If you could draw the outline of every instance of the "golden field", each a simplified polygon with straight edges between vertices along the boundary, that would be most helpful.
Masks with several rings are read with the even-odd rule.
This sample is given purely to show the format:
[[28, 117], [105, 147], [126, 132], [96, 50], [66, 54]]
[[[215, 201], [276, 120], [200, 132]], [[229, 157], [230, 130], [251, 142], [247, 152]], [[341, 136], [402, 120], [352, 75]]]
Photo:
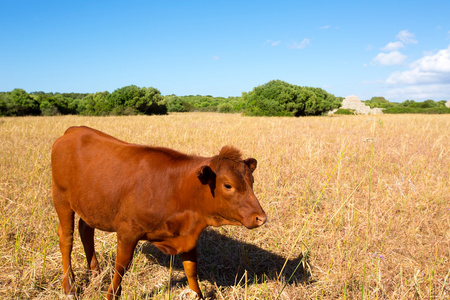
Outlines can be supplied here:
[[[280, 118], [201, 113], [188, 113], [163, 116], [97, 117], [68, 116], [50, 117], [0, 118], [0, 299], [64, 299], [61, 288], [61, 260], [56, 231], [58, 222], [51, 200], [50, 152], [52, 144], [71, 125], [87, 125], [129, 142], [169, 147], [183, 152], [205, 156], [216, 155], [224, 144], [233, 145], [242, 150], [244, 156], [258, 159], [254, 190], [268, 216], [268, 223], [254, 230], [230, 226], [206, 230], [199, 241], [199, 277], [204, 294], [210, 299], [450, 299], [450, 115], [401, 115]], [[179, 258], [172, 260], [147, 243], [141, 241], [136, 250], [133, 262], [123, 281], [122, 299], [176, 299], [187, 285]], [[115, 234], [96, 231], [96, 245], [102, 271], [100, 276], [90, 280], [79, 235], [75, 234], [73, 264], [79, 288], [78, 299], [102, 299], [111, 279], [115, 249]]]

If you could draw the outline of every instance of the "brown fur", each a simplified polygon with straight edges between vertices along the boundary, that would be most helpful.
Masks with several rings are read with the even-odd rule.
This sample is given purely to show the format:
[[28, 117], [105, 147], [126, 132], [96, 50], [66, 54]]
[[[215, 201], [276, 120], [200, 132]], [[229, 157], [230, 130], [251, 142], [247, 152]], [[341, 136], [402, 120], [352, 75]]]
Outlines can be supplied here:
[[237, 162], [238, 162], [242, 160], [242, 156], [241, 152], [237, 149], [231, 146], [223, 146], [219, 154], [219, 158], [229, 159], [234, 161]]
[[180, 254], [181, 256], [190, 288], [202, 296], [197, 280], [197, 260], [196, 245], [200, 234], [206, 226], [243, 225], [249, 228], [258, 227], [266, 222], [266, 216], [252, 190], [253, 178], [252, 173], [256, 167], [256, 159], [250, 158], [242, 161], [240, 151], [230, 146], [223, 147], [218, 156], [212, 157], [189, 156], [171, 149], [129, 144], [89, 127], [71, 127], [54, 144], [52, 150], [52, 184], [53, 202], [59, 218], [58, 234], [63, 263], [63, 284], [64, 292], [69, 295], [75, 295], [74, 278], [71, 263], [75, 212], [80, 216], [79, 229], [89, 268], [95, 275], [99, 271], [94, 246], [94, 229], [117, 232], [117, 252], [114, 277], [108, 291], [107, 298], [112, 299], [120, 294], [120, 283], [127, 267], [131, 261], [134, 249], [139, 240], [148, 240], [166, 254]]

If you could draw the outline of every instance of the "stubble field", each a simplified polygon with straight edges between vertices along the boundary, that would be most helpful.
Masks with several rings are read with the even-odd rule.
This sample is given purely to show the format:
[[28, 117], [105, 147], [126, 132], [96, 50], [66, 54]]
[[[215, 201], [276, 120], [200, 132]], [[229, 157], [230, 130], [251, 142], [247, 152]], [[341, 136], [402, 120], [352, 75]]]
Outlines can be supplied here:
[[[199, 242], [199, 277], [204, 294], [210, 299], [449, 299], [450, 292], [450, 115], [396, 115], [288, 118], [261, 118], [209, 113], [189, 113], [164, 116], [104, 117], [61, 116], [53, 117], [0, 118], [0, 299], [64, 299], [61, 288], [61, 259], [56, 231], [58, 222], [51, 200], [50, 150], [53, 143], [71, 125], [87, 125], [129, 142], [169, 147], [183, 152], [205, 156], [216, 155], [223, 145], [233, 145], [242, 150], [244, 156], [258, 159], [254, 190], [268, 216], [268, 222], [262, 227], [252, 230], [231, 226], [209, 229], [203, 233]], [[123, 281], [122, 299], [175, 299], [187, 286], [179, 258], [172, 260], [147, 243], [141, 242], [136, 250], [133, 262]], [[73, 264], [79, 288], [78, 299], [102, 299], [111, 279], [115, 252], [115, 234], [96, 231], [96, 245], [102, 272], [95, 280], [89, 278], [79, 235], [75, 234]]]

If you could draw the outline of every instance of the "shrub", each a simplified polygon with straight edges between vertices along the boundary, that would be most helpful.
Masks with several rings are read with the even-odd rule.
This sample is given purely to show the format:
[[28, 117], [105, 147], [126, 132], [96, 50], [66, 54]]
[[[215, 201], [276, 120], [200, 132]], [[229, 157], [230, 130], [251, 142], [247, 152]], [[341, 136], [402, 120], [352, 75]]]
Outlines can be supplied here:
[[387, 109], [383, 111], [383, 113], [390, 114], [449, 114], [450, 112], [450, 108], [440, 106], [423, 108], [415, 106], [416, 107], [405, 107], [397, 106], [399, 107], [395, 107], [387, 108]]
[[181, 98], [174, 95], [169, 95], [171, 96], [166, 96], [165, 99], [167, 107], [168, 112], [187, 112], [188, 110], [187, 105], [184, 105], [184, 103], [182, 99]]
[[233, 113], [234, 111], [233, 106], [229, 103], [222, 103], [218, 105], [217, 111], [220, 113]]
[[245, 103], [247, 114], [257, 116], [295, 116], [320, 115], [340, 106], [340, 101], [333, 95], [328, 93], [320, 88], [304, 87], [292, 85], [279, 80], [273, 80], [261, 86], [255, 87], [252, 92], [243, 93], [242, 98]]
[[[116, 111], [120, 114], [124, 113], [125, 108], [130, 108], [135, 112], [148, 115], [155, 114], [167, 114], [167, 107], [165, 103], [164, 97], [161, 96], [160, 91], [152, 87], [148, 88], [144, 87], [140, 88], [134, 85], [131, 85], [115, 90], [107, 99], [113, 112]], [[131, 110], [129, 109], [127, 113], [131, 113]]]
[[334, 111], [334, 114], [343, 115], [351, 115], [355, 114], [355, 110], [351, 109], [343, 109], [342, 108], [338, 109], [335, 113]]

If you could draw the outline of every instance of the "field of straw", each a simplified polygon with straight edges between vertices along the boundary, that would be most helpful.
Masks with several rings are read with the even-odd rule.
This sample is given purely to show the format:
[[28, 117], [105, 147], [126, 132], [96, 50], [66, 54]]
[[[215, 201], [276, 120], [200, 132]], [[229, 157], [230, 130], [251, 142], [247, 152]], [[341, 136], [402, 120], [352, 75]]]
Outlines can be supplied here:
[[[51, 198], [50, 152], [53, 142], [71, 125], [87, 125], [129, 142], [170, 147], [183, 152], [205, 156], [217, 155], [222, 145], [233, 145], [242, 150], [245, 158], [253, 157], [258, 160], [254, 190], [268, 216], [268, 223], [254, 230], [232, 226], [206, 229], [199, 241], [199, 281], [207, 299], [450, 299], [450, 115], [402, 115], [283, 118], [261, 118], [209, 113], [189, 113], [163, 116], [98, 117], [67, 116], [50, 117], [0, 118], [0, 299], [64, 299], [61, 288], [61, 259], [56, 231], [58, 222]], [[175, 299], [188, 286], [179, 258], [166, 256], [149, 243], [139, 242], [133, 262], [123, 281], [122, 299]], [[115, 234], [96, 231], [96, 245], [102, 271], [99, 277], [91, 279], [88, 274], [81, 242], [77, 231], [72, 258], [78, 287], [77, 299], [102, 299], [111, 280], [115, 255]]]

